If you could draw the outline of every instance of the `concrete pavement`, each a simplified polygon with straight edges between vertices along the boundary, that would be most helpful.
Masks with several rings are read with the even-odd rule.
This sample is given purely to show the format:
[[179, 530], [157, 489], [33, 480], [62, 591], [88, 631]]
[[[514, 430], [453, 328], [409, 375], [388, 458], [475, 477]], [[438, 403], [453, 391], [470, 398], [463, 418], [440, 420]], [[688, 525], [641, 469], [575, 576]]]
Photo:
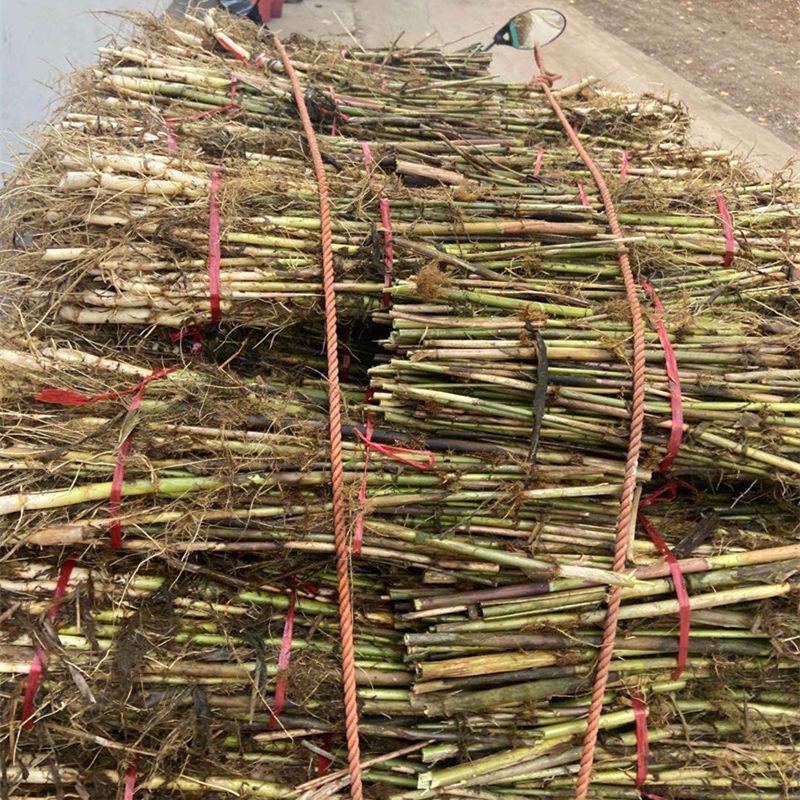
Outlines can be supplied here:
[[46, 119], [58, 105], [60, 90], [65, 75], [94, 61], [98, 44], [121, 27], [121, 18], [101, 11], [118, 12], [134, 10], [151, 12], [161, 10], [166, 0], [23, 0], [0, 0], [0, 130], [0, 173], [9, 171], [13, 154], [28, 151], [30, 144], [26, 129]]

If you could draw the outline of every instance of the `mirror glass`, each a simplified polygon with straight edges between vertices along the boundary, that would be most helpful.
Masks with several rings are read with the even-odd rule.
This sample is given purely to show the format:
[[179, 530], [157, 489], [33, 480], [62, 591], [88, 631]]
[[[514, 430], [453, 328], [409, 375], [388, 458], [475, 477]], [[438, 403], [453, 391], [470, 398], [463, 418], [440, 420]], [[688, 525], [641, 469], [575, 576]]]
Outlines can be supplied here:
[[513, 17], [508, 23], [495, 34], [493, 44], [505, 45], [520, 49], [532, 49], [537, 42], [542, 47], [558, 38], [566, 27], [566, 19], [562, 13], [554, 9], [540, 8], [522, 12]]

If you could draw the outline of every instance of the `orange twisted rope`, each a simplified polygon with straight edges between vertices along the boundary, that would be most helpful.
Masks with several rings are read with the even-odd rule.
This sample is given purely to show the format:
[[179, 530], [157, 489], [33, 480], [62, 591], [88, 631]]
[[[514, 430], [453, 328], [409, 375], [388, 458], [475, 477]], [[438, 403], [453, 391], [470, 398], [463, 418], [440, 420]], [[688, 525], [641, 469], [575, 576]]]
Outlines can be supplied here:
[[[619, 262], [631, 314], [633, 334], [632, 400], [630, 433], [623, 487], [617, 520], [613, 566], [614, 572], [624, 572], [626, 563], [627, 539], [634, 510], [634, 498], [644, 418], [645, 370], [645, 327], [635, 282], [624, 243], [617, 242]], [[575, 800], [586, 800], [590, 784], [600, 720], [615, 642], [621, 598], [621, 588], [614, 586], [610, 591], [596, 674], [590, 704], [575, 792]], [[540, 46], [535, 45], [535, 59], [540, 74], [534, 81], [541, 88], [574, 148], [589, 171], [600, 193], [607, 216], [609, 227], [615, 238], [622, 239], [622, 234], [613, 201], [603, 176], [580, 141], [551, 90], [552, 83], [559, 77], [544, 68]]]
[[285, 70], [291, 82], [294, 97], [308, 145], [318, 186], [319, 199], [326, 337], [332, 501], [335, 545], [337, 560], [338, 594], [342, 656], [342, 681], [351, 796], [352, 800], [363, 800], [363, 794], [360, 755], [359, 728], [355, 666], [353, 620], [349, 570], [350, 566], [345, 509], [340, 402], [337, 321], [331, 225], [328, 186], [318, 142], [309, 116], [297, 74], [282, 43], [273, 35], [275, 43]]

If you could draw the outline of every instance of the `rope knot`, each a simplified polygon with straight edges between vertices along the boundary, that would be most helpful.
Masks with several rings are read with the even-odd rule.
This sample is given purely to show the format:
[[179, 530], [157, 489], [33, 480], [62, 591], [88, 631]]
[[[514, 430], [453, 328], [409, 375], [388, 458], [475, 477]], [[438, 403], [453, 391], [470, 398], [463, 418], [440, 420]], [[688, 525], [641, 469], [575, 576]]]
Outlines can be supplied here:
[[561, 79], [561, 76], [547, 69], [544, 65], [541, 47], [537, 41], [534, 46], [534, 55], [535, 61], [539, 70], [539, 74], [533, 79], [529, 85], [539, 86], [543, 88], [552, 89], [554, 82]]
[[556, 81], [560, 80], [562, 76], [558, 74], [545, 69], [545, 70], [533, 78], [529, 85], [533, 86], [542, 87], [542, 88], [546, 86], [548, 89], [552, 89], [553, 85]]

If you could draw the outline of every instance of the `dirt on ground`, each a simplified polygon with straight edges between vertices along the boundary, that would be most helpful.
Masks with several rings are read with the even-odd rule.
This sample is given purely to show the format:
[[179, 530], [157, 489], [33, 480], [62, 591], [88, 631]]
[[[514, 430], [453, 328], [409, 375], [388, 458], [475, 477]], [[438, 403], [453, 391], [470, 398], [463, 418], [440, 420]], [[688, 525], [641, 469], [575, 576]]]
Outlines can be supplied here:
[[600, 27], [622, 39], [771, 130], [791, 146], [800, 147], [800, 0], [638, 0], [631, 2], [616, 0], [569, 0], [572, 4]]

